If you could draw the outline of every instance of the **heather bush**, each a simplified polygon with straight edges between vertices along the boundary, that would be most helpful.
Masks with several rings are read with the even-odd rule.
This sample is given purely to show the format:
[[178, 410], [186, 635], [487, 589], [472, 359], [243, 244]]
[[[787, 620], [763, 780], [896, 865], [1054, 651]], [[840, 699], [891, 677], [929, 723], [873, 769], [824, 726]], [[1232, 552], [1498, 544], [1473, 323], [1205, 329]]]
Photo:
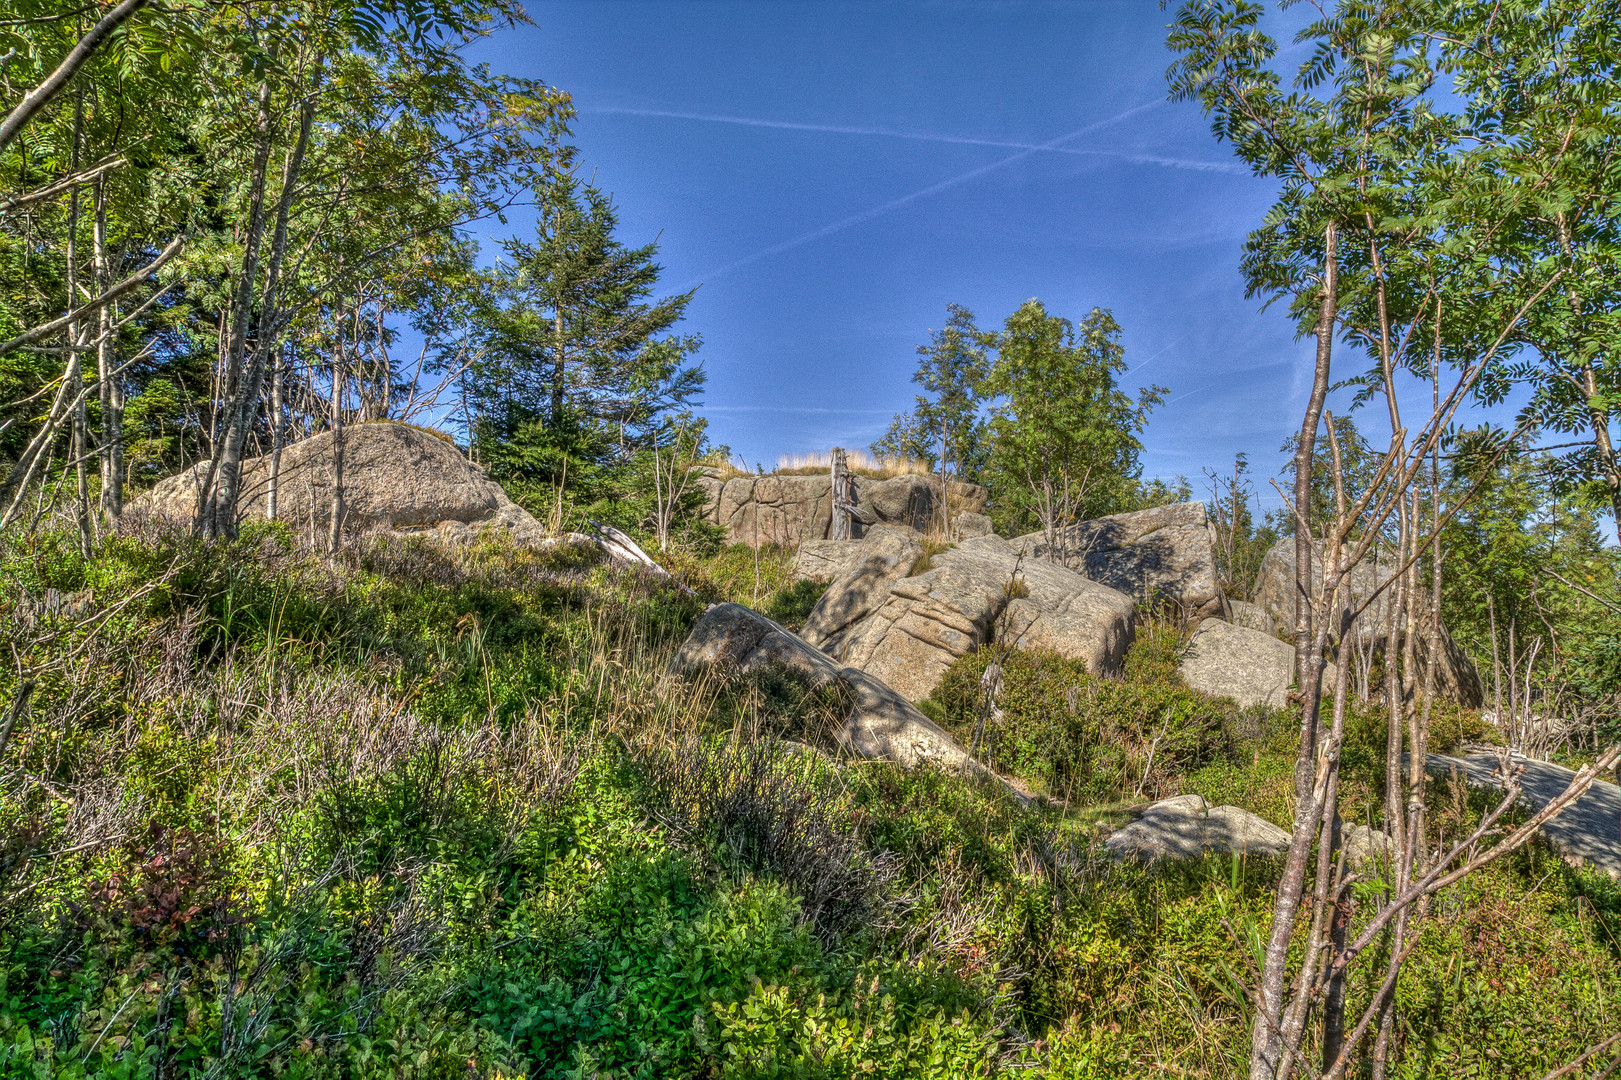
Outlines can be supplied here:
[[[490, 539], [460, 551], [423, 539], [366, 542], [333, 559], [297, 551], [271, 528], [217, 547], [162, 533], [109, 538], [89, 560], [55, 534], [0, 541], [0, 628], [15, 651], [0, 680], [5, 709], [32, 683], [0, 759], [0, 1076], [687, 1077], [1231, 1076], [1242, 1065], [1250, 965], [1266, 928], [1274, 868], [1219, 857], [1156, 868], [1116, 862], [1098, 840], [1118, 802], [1192, 790], [1286, 821], [1290, 721], [1195, 696], [1174, 680], [1175, 630], [1148, 623], [1114, 681], [1047, 654], [1005, 656], [1001, 716], [980, 735], [993, 764], [1038, 780], [1069, 803], [1024, 805], [1004, 789], [932, 770], [839, 760], [824, 737], [850, 704], [841, 692], [774, 669], [735, 678], [676, 679], [666, 671], [673, 649], [716, 591], [691, 595], [663, 580], [560, 557], [535, 558]], [[1534, 846], [1439, 895], [1403, 982], [1400, 1075], [1540, 1076], [1612, 1030], [1621, 983], [1621, 890]], [[1380, 806], [1381, 716], [1358, 708], [1351, 718], [1342, 793], [1357, 817]], [[966, 739], [974, 736], [985, 655], [959, 661], [931, 707]], [[688, 557], [691, 581], [727, 581], [730, 599], [752, 599], [753, 552]], [[1439, 834], [1456, 837], [1480, 816], [1486, 796], [1436, 784], [1429, 808]], [[782, 555], [763, 555], [762, 606], [796, 594]]]

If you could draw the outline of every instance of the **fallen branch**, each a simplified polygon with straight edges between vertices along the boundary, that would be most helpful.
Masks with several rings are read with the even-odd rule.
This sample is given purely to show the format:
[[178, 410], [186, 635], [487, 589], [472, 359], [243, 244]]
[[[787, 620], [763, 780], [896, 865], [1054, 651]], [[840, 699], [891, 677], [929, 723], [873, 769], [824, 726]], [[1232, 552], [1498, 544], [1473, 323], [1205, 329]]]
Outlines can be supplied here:
[[674, 578], [666, 569], [650, 556], [629, 536], [615, 527], [592, 520], [589, 525], [596, 541], [611, 560], [638, 565], [661, 577], [669, 580], [686, 595], [696, 595], [692, 590]]

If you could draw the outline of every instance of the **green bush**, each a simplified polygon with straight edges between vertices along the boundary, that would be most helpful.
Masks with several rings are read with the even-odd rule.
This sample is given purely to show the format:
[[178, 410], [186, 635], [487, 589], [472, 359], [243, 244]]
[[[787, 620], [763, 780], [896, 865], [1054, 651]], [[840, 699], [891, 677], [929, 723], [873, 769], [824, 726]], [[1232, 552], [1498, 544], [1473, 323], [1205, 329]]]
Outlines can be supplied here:
[[[1120, 680], [1099, 679], [1050, 654], [1007, 656], [1002, 721], [986, 733], [992, 760], [1076, 801], [1026, 807], [999, 785], [887, 762], [840, 762], [777, 741], [814, 738], [849, 702], [780, 670], [685, 686], [664, 677], [671, 650], [706, 603], [645, 576], [526, 555], [493, 538], [460, 552], [422, 541], [369, 545], [332, 560], [299, 554], [272, 533], [212, 547], [174, 536], [116, 538], [85, 560], [72, 539], [43, 533], [0, 545], [0, 624], [40, 683], [0, 765], [0, 1076], [548, 1077], [1228, 1077], [1243, 1070], [1251, 964], [1269, 921], [1277, 867], [1222, 858], [1150, 867], [1116, 863], [1092, 835], [1097, 810], [1075, 802], [1193, 791], [1286, 821], [1296, 733], [1292, 718], [1203, 699], [1174, 681], [1175, 628], [1145, 624]], [[1401, 982], [1395, 1076], [1541, 1076], [1612, 1032], [1621, 991], [1621, 888], [1534, 845], [1435, 896]], [[1381, 806], [1385, 722], [1376, 707], [1349, 714], [1341, 806], [1357, 819]], [[973, 737], [986, 654], [959, 661], [928, 708], [964, 739]], [[1433, 784], [1429, 818], [1440, 843], [1477, 823], [1488, 796]], [[753, 551], [692, 561], [694, 576], [753, 593]], [[794, 592], [783, 553], [765, 553], [762, 607]], [[1382, 964], [1374, 947], [1347, 987], [1354, 1015]], [[1378, 882], [1356, 882], [1347, 907], [1355, 929]], [[81, 624], [158, 581], [91, 636]], [[1471, 714], [1438, 710], [1436, 730], [1467, 729]], [[10, 702], [16, 673], [0, 674], [0, 700]]]
[[827, 588], [825, 583], [794, 579], [792, 569], [795, 553], [793, 549], [770, 544], [762, 545], [758, 551], [746, 544], [733, 544], [707, 556], [694, 549], [674, 551], [666, 560], [671, 572], [693, 590], [704, 603], [733, 602], [754, 608], [790, 629], [798, 629]]
[[1168, 791], [1176, 779], [1212, 758], [1221, 749], [1226, 706], [1185, 689], [1179, 682], [1114, 680], [1089, 674], [1082, 662], [1039, 651], [1014, 651], [1001, 656], [1002, 690], [998, 700], [1001, 716], [980, 726], [984, 705], [981, 681], [987, 667], [998, 660], [996, 650], [986, 649], [957, 660], [932, 696], [949, 728], [965, 743], [979, 743], [994, 768], [1030, 779], [1066, 799], [1111, 798]]

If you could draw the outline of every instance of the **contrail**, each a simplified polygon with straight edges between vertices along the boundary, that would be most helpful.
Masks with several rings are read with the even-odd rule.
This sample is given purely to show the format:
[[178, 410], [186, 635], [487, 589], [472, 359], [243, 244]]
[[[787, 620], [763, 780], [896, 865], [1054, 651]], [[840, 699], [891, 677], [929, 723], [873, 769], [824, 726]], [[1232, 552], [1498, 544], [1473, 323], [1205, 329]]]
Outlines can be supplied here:
[[1127, 370], [1123, 378], [1132, 375], [1191, 336], [1191, 332], [1182, 335], [1163, 347], [1147, 358], [1139, 362], [1134, 366]]
[[622, 107], [593, 107], [581, 111], [592, 113], [657, 118], [679, 119], [773, 129], [894, 138], [913, 141], [1000, 148], [1081, 156], [1110, 157], [1134, 163], [1193, 170], [1248, 175], [1251, 170], [1232, 162], [1214, 162], [1135, 154], [1117, 151], [1074, 148], [1044, 144], [905, 131], [895, 129], [768, 120], [720, 114]]
[[1127, 110], [1115, 116], [1086, 126], [1042, 144], [1032, 146], [1007, 157], [950, 178], [754, 253], [703, 276], [702, 281], [712, 281], [761, 260], [869, 221], [908, 204], [962, 184], [1031, 156], [1036, 153], [1056, 148], [1071, 140], [1160, 105], [1162, 101], [1156, 100]]
[[890, 415], [894, 410], [828, 408], [823, 407], [765, 406], [753, 405], [731, 406], [707, 406], [703, 406], [707, 413], [771, 413], [861, 415]]
[[1029, 144], [965, 137], [908, 132], [894, 129], [793, 122], [681, 111], [617, 107], [592, 107], [581, 112], [643, 117], [679, 119], [774, 129], [896, 138], [922, 141], [1003, 147], [1032, 148]]

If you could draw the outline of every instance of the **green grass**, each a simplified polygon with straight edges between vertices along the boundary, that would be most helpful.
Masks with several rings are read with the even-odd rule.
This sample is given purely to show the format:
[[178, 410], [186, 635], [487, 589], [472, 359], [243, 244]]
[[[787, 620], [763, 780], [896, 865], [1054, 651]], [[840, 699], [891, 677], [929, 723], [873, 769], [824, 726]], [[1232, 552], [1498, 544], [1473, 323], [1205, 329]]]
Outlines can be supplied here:
[[[778, 739], [813, 741], [841, 706], [780, 673], [686, 683], [666, 675], [670, 654], [708, 602], [755, 599], [755, 553], [735, 548], [671, 560], [694, 596], [651, 578], [489, 544], [457, 553], [420, 541], [369, 546], [329, 561], [293, 552], [284, 533], [261, 528], [224, 547], [169, 536], [110, 540], [88, 561], [56, 534], [0, 542], [0, 627], [20, 666], [0, 675], [0, 701], [12, 701], [21, 669], [37, 686], [0, 765], [0, 1076], [605, 1077], [1227, 1077], [1242, 1070], [1251, 946], [1269, 920], [1275, 865], [1218, 858], [1150, 869], [1111, 860], [1099, 841], [1148, 798], [1190, 790], [1286, 821], [1290, 725], [1197, 696], [1165, 674], [1175, 632], [1150, 624], [1117, 681], [1096, 679], [1051, 656], [1008, 657], [1006, 723], [989, 748], [999, 764], [1068, 797], [1067, 805], [1024, 809], [1000, 791], [937, 772], [824, 757]], [[1621, 890], [1531, 848], [1440, 895], [1401, 986], [1401, 1077], [1541, 1075], [1615, 1029], [1621, 990]], [[788, 552], [761, 552], [759, 606], [786, 623], [808, 610], [817, 589], [792, 582]], [[1381, 720], [1358, 714], [1346, 760], [1351, 805], [1377, 806]], [[929, 707], [962, 732], [985, 657], [962, 660]], [[1450, 836], [1480, 812], [1480, 800], [1436, 791], [1433, 821]]]

